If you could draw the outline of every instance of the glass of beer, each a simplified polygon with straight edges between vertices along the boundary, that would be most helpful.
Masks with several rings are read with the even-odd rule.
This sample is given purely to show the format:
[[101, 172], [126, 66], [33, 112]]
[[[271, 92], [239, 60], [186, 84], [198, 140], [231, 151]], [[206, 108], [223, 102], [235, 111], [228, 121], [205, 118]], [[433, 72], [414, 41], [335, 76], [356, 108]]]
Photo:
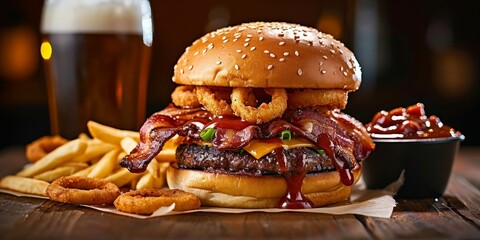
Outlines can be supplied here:
[[77, 138], [80, 133], [87, 132], [87, 122], [91, 120], [106, 125], [121, 129], [132, 130], [138, 130], [145, 119], [146, 99], [146, 92], [153, 34], [153, 27], [149, 0], [46, 0], [44, 6], [42, 14], [41, 31], [42, 35], [41, 54], [44, 61], [48, 93], [50, 119], [52, 134], [57, 134], [69, 139]]

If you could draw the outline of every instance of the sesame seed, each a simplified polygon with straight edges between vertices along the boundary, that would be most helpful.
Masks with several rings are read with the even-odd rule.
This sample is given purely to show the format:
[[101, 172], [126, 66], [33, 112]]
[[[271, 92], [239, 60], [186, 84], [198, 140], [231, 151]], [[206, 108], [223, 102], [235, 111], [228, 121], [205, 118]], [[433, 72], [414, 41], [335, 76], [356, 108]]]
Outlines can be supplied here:
[[235, 64], [234, 66], [236, 70], [239, 70], [240, 69], [239, 65]]
[[284, 58], [280, 58], [279, 60], [280, 62], [284, 62], [286, 60]]
[[208, 49], [204, 49], [202, 52], [202, 54], [206, 54], [207, 50]]
[[275, 58], [276, 57], [275, 54], [271, 53], [270, 53], [270, 57]]
[[222, 63], [219, 59], [217, 62], [216, 60], [216, 64], [219, 65]]
[[197, 56], [199, 52], [197, 50], [194, 54], [194, 56]]
[[233, 42], [235, 42], [239, 39], [235, 38], [234, 37]]
[[252, 34], [247, 34], [246, 36], [249, 38], [253, 37], [252, 36]]
[[288, 56], [290, 54], [288, 52], [284, 52], [283, 54], [284, 56]]
[[343, 51], [342, 50], [338, 50], [340, 54], [343, 54]]
[[224, 40], [228, 37], [224, 36], [223, 35], [222, 40]]
[[193, 65], [190, 65], [189, 68], [189, 70], [192, 70], [193, 69]]
[[324, 70], [322, 70], [321, 73], [324, 74], [327, 72]]
[[259, 39], [259, 41], [263, 41], [264, 37], [262, 36], [260, 36]]
[[281, 46], [285, 44], [285, 42], [281, 41], [283, 42], [279, 42], [280, 47]]
[[247, 55], [245, 54], [243, 54], [241, 58], [244, 59], [245, 59]]
[[249, 42], [250, 40], [250, 38], [246, 38], [245, 41], [245, 42]]
[[343, 71], [344, 69], [342, 65], [340, 68], [340, 71]]
[[256, 47], [251, 47], [250, 50], [252, 51], [256, 49]]
[[267, 68], [269, 70], [271, 70], [273, 67], [273, 65], [268, 65]]
[[227, 39], [226, 38], [223, 42], [224, 43], [226, 43], [230, 40]]
[[335, 50], [331, 49], [330, 48], [330, 52], [333, 54], [335, 54]]
[[343, 73], [346, 78], [347, 76], [347, 72], [345, 70]]
[[268, 50], [264, 50], [264, 53], [268, 54], [270, 52]]
[[180, 73], [183, 74], [184, 73], [184, 69], [180, 69]]
[[237, 53], [241, 53], [243, 51], [241, 49], [237, 49], [236, 51]]
[[297, 72], [300, 77], [303, 73], [301, 69], [299, 68], [297, 71]]
[[213, 43], [211, 43], [208, 45], [208, 49], [212, 49], [214, 47]]
[[295, 56], [299, 56], [299, 52], [297, 51], [295, 51]]
[[176, 63], [174, 66], [174, 70], [176, 70], [178, 67]]
[[249, 45], [249, 43], [247, 41], [244, 45], [244, 47], [248, 47]]
[[329, 58], [325, 55], [323, 55], [324, 60], [325, 59], [327, 59]]

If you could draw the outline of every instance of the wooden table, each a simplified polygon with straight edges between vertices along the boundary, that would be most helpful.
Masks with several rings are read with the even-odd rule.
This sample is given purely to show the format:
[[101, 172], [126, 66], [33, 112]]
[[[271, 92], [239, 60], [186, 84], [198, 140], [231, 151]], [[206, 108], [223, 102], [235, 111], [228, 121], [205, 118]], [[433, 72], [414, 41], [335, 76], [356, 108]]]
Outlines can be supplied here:
[[[432, 239], [445, 238], [480, 239], [480, 147], [461, 147], [445, 196], [437, 199], [399, 200], [392, 217], [388, 219], [349, 215], [336, 216], [316, 214], [286, 213], [263, 213], [229, 214], [201, 213], [162, 217], [145, 220], [141, 220], [100, 212], [92, 209], [40, 199], [26, 198], [0, 193], [0, 239], [117, 239], [170, 238], [180, 239], [191, 238], [197, 239], [206, 238], [210, 239], [217, 238], [292, 238], [363, 239], [428, 238]], [[12, 147], [0, 151], [0, 176], [16, 173], [26, 162], [22, 147]]]

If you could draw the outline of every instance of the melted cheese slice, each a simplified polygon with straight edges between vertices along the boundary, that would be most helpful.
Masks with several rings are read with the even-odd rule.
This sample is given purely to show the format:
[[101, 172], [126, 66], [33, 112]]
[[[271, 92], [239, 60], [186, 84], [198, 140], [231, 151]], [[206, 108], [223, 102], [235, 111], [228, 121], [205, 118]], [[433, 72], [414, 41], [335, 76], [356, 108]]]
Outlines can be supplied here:
[[310, 147], [315, 148], [317, 147], [307, 140], [302, 138], [293, 138], [289, 141], [279, 139], [274, 141], [270, 140], [252, 140], [248, 145], [243, 148], [257, 159], [259, 159], [272, 151], [277, 148], [282, 147], [286, 149], [289, 149], [301, 147]]

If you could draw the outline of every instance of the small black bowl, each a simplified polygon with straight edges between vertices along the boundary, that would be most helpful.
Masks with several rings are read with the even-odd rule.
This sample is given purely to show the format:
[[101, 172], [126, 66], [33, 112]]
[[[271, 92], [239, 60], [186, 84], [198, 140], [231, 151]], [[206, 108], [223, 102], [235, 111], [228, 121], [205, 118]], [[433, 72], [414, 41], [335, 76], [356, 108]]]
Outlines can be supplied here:
[[372, 139], [376, 145], [375, 149], [365, 161], [363, 165], [363, 179], [368, 189], [382, 189], [399, 178], [404, 169], [404, 180], [403, 184], [398, 191], [395, 197], [408, 199], [417, 198], [439, 197], [443, 195], [451, 173], [453, 164], [459, 148], [460, 142], [464, 140], [464, 135], [456, 137], [420, 139]]

